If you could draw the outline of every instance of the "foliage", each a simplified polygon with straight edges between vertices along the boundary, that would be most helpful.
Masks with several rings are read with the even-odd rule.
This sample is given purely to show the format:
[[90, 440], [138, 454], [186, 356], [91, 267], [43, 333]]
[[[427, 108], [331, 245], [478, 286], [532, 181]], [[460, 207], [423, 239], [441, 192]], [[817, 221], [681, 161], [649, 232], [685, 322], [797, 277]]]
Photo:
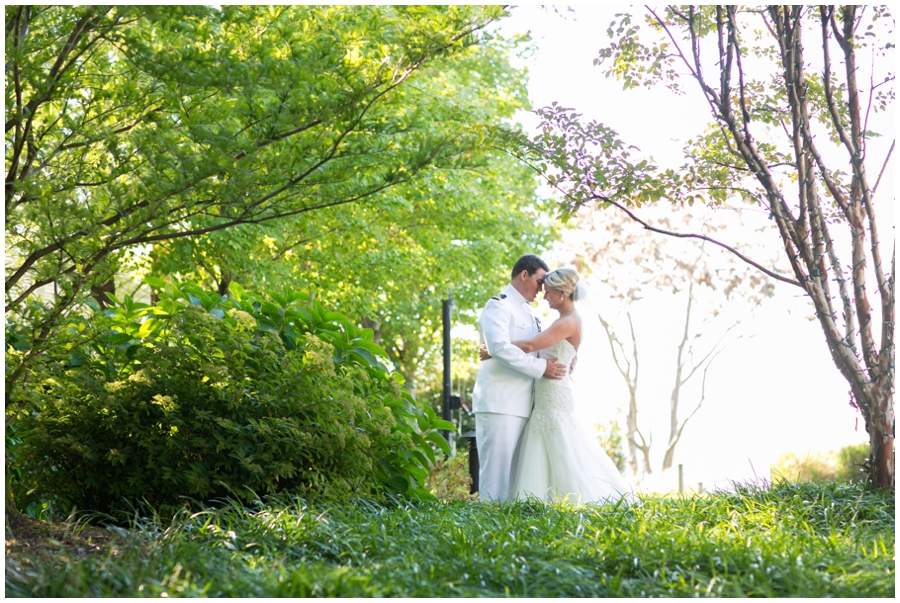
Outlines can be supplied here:
[[804, 455], [798, 455], [794, 453], [787, 453], [780, 455], [777, 463], [770, 468], [773, 478], [780, 478], [797, 482], [836, 480], [840, 471], [834, 453], [814, 453], [810, 452]]
[[614, 421], [603, 424], [593, 425], [597, 433], [597, 439], [606, 454], [613, 462], [619, 471], [623, 473], [627, 467], [628, 459], [624, 446], [626, 441], [626, 437], [618, 423]]
[[771, 474], [782, 479], [800, 482], [823, 481], [865, 482], [867, 477], [865, 469], [869, 461], [869, 446], [866, 443], [844, 447], [837, 451], [810, 453], [801, 456], [794, 453], [785, 453], [780, 456], [777, 463], [771, 467]]
[[837, 458], [840, 469], [839, 479], [854, 482], [858, 481], [867, 482], [871, 474], [871, 467], [870, 449], [867, 444], [863, 443], [862, 444], [852, 445], [841, 448], [837, 453]]
[[[461, 395], [461, 404], [466, 407], [454, 412], [459, 414], [458, 429], [460, 434], [468, 432], [475, 427], [474, 415], [471, 411], [473, 388], [479, 365], [477, 339], [473, 340], [465, 337], [451, 337], [451, 357], [452, 395]], [[429, 405], [438, 415], [443, 411], [443, 366], [442, 347], [435, 346], [427, 350], [423, 355], [419, 370], [417, 372], [417, 403]], [[454, 326], [458, 323], [459, 317], [451, 316]]]
[[[229, 280], [263, 282], [273, 287], [282, 282], [298, 283], [326, 303], [374, 331], [374, 340], [382, 346], [417, 398], [428, 393], [431, 365], [429, 359], [440, 353], [441, 303], [451, 289], [459, 321], [473, 323], [474, 312], [507, 281], [510, 261], [525, 253], [539, 252], [557, 232], [549, 215], [550, 201], [536, 196], [534, 172], [512, 157], [492, 147], [493, 131], [481, 127], [462, 164], [459, 156], [435, 159], [428, 170], [409, 182], [400, 182], [369, 197], [366, 202], [322, 209], [313, 216], [306, 215], [153, 245], [150, 269], [156, 276], [180, 275], [222, 290]], [[408, 129], [423, 129], [448, 139], [476, 124], [503, 123], [513, 118], [517, 110], [527, 109], [526, 72], [510, 67], [509, 56], [518, 49], [518, 43], [490, 34], [478, 44], [436, 59], [411, 75], [397, 101]]]
[[450, 457], [439, 458], [426, 482], [426, 488], [439, 500], [443, 502], [452, 502], [459, 501], [476, 502], [478, 498], [478, 493], [471, 493], [472, 479], [469, 474], [468, 451], [464, 451]]
[[32, 496], [56, 498], [68, 505], [106, 512], [143, 500], [155, 506], [178, 506], [186, 499], [204, 501], [229, 495], [243, 501], [274, 492], [293, 492], [330, 499], [387, 492], [429, 497], [422, 485], [435, 459], [432, 444], [450, 452], [438, 429], [450, 427], [429, 411], [417, 411], [397, 376], [389, 374], [379, 360], [385, 352], [371, 341], [372, 332], [355, 327], [345, 317], [288, 288], [262, 296], [249, 294], [233, 282], [230, 299], [205, 291], [190, 283], [177, 286], [156, 281], [159, 303], [149, 306], [125, 297], [81, 325], [94, 332], [90, 343], [72, 351], [65, 375], [48, 374], [44, 382], [47, 403], [22, 421], [22, 448], [16, 456], [27, 485], [36, 484]]
[[[607, 124], [584, 121], [575, 110], [555, 104], [538, 110], [541, 131], [531, 139], [520, 138], [510, 144], [561, 193], [560, 214], [570, 217], [579, 207], [593, 203], [622, 212], [649, 231], [681, 238], [693, 238], [720, 246], [776, 280], [796, 287], [810, 298], [835, 366], [849, 383], [852, 404], [860, 410], [869, 433], [874, 479], [883, 488], [894, 488], [894, 306], [895, 260], [885, 261], [892, 242], [880, 239], [875, 195], [894, 148], [885, 146], [872, 171], [867, 151], [879, 137], [874, 121], [894, 104], [893, 19], [888, 6], [668, 6], [658, 9], [647, 7], [644, 26], [629, 13], [619, 13], [607, 29], [609, 40], [594, 61], [626, 88], [664, 85], [679, 94], [695, 83], [703, 107], [711, 110], [712, 123], [684, 146], [685, 163], [677, 168], [654, 165]], [[679, 207], [700, 203], [718, 207], [726, 202], [764, 210], [775, 225], [790, 272], [785, 274], [768, 268], [719, 237], [655, 225], [640, 216], [640, 207], [665, 200]], [[890, 192], [884, 203], [894, 202]]]
[[[128, 257], [145, 258], [153, 246], [190, 236], [207, 245], [214, 233], [230, 233], [216, 239], [225, 259], [266, 263], [265, 255], [250, 253], [263, 237], [257, 226], [275, 220], [290, 227], [342, 206], [365, 203], [374, 206], [364, 221], [388, 214], [405, 200], [384, 196], [392, 187], [411, 184], [434, 167], [462, 171], [484, 167], [479, 149], [487, 148], [488, 129], [475, 121], [490, 112], [464, 119], [472, 104], [422, 103], [442, 82], [426, 85], [438, 72], [416, 80], [417, 91], [409, 90], [413, 76], [433, 61], [459, 55], [482, 39], [485, 26], [504, 13], [503, 7], [447, 6], [6, 6], [6, 223], [8, 340], [16, 342], [15, 352], [7, 356], [6, 404], [27, 405], [30, 365], [41, 363], [45, 353], [84, 343], [64, 327], [92, 289], [108, 281]], [[502, 70], [483, 74], [484, 85], [502, 88], [495, 105], [516, 105], [518, 84]], [[299, 237], [315, 240], [341, 221], [340, 211], [328, 219], [300, 230]], [[52, 298], [43, 302], [31, 294], [53, 286]], [[277, 251], [286, 252], [297, 240], [282, 240]], [[349, 223], [342, 240], [360, 231]], [[463, 81], [463, 71], [445, 81]]]
[[717, 492], [702, 497], [645, 499], [637, 507], [548, 505], [535, 501], [503, 505], [456, 503], [410, 503], [383, 505], [364, 501], [325, 508], [295, 500], [270, 500], [247, 509], [237, 505], [164, 520], [137, 520], [129, 531], [120, 531], [120, 545], [85, 559], [49, 559], [38, 564], [21, 557], [7, 559], [6, 594], [13, 596], [332, 596], [381, 597], [710, 597], [741, 596], [784, 597], [891, 597], [895, 587], [893, 495], [847, 484], [793, 484], [782, 481], [767, 488], [737, 485], [734, 492]]

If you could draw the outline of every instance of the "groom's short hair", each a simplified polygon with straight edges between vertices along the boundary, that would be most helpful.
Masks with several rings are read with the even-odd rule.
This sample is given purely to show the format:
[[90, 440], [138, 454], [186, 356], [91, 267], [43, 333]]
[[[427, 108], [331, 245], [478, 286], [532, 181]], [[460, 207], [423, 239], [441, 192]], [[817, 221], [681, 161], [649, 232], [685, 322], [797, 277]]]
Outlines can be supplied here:
[[512, 270], [511, 279], [515, 279], [523, 270], [527, 271], [529, 276], [533, 275], [539, 268], [549, 271], [547, 264], [536, 255], [529, 254], [521, 257], [517, 260]]

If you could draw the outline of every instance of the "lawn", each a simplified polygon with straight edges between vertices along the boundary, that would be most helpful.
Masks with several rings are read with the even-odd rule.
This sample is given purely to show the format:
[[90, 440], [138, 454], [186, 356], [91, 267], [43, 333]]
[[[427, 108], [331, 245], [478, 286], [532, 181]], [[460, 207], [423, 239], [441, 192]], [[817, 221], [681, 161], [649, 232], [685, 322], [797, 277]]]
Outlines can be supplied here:
[[[463, 502], [378, 504], [362, 500], [335, 506], [308, 505], [301, 500], [270, 500], [251, 509], [230, 505], [172, 519], [133, 520], [127, 527], [98, 529], [83, 522], [68, 525], [69, 542], [59, 537], [25, 553], [7, 533], [6, 595], [11, 596], [233, 596], [557, 597], [828, 596], [894, 597], [894, 495], [845, 484], [794, 484], [783, 482], [770, 487], [738, 486], [735, 491], [690, 498], [644, 498], [637, 507], [546, 505], [535, 501], [498, 505]], [[70, 544], [80, 538], [80, 542], [100, 542], [94, 548]]]

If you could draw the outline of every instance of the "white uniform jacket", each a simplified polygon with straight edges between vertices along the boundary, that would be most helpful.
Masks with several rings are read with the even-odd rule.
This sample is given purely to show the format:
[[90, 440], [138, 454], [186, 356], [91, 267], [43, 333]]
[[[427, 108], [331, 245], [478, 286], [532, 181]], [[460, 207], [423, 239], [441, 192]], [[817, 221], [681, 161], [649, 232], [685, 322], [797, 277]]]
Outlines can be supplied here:
[[514, 340], [528, 339], [538, 334], [539, 330], [537, 321], [525, 299], [513, 286], [509, 284], [501, 294], [489, 300], [482, 311], [479, 321], [480, 338], [486, 343], [488, 351], [492, 358], [481, 363], [476, 379], [473, 394], [473, 412], [497, 413], [529, 418], [532, 407], [532, 393], [534, 381], [542, 376], [546, 368], [546, 360], [537, 357], [537, 352], [528, 355], [510, 342]]

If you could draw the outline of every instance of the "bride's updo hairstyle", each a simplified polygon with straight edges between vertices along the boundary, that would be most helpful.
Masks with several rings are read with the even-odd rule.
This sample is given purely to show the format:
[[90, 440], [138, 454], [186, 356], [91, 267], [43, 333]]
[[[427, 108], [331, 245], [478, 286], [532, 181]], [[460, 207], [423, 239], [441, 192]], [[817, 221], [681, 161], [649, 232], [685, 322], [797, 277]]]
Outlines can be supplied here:
[[544, 279], [544, 285], [551, 288], [562, 291], [569, 295], [573, 301], [577, 301], [578, 297], [578, 290], [577, 285], [579, 281], [579, 276], [576, 270], [570, 267], [561, 267], [547, 273]]

